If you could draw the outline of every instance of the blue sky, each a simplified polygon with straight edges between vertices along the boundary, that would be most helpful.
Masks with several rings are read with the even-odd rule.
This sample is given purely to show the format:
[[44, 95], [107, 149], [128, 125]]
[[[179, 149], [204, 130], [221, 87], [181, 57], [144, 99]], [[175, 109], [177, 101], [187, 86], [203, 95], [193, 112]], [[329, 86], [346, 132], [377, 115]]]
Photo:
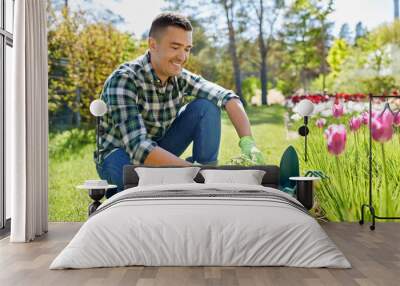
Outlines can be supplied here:
[[[351, 29], [354, 31], [355, 24], [360, 20], [367, 26], [369, 30], [385, 22], [389, 22], [393, 20], [393, 0], [335, 0], [335, 12], [331, 15], [330, 19], [335, 22], [335, 27], [334, 32], [336, 36], [341, 25], [346, 22], [350, 24]], [[153, 18], [160, 13], [161, 9], [165, 4], [163, 0], [120, 0], [116, 1], [104, 0], [91, 0], [99, 8], [103, 7], [109, 9], [125, 18], [126, 24], [121, 28], [127, 31], [132, 32], [139, 36], [144, 32], [149, 29]]]

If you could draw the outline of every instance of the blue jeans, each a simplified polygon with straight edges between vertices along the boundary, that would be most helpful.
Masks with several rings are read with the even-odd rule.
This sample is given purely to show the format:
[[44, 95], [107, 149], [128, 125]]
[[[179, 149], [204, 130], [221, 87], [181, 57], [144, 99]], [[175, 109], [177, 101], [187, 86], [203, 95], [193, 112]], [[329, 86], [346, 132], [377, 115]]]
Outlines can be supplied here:
[[[196, 99], [181, 108], [176, 118], [166, 133], [160, 140], [156, 141], [158, 146], [170, 152], [179, 157], [184, 152], [191, 142], [193, 142], [192, 156], [185, 160], [192, 162], [196, 161], [201, 164], [216, 165], [217, 161], [220, 142], [221, 130], [221, 113], [219, 108], [209, 100], [203, 99]], [[109, 181], [108, 183], [117, 185], [117, 189], [111, 189], [106, 192], [107, 199], [118, 192], [123, 191], [123, 166], [132, 164], [128, 154], [122, 147], [113, 152], [104, 159], [102, 164], [96, 165], [97, 171], [101, 179]]]

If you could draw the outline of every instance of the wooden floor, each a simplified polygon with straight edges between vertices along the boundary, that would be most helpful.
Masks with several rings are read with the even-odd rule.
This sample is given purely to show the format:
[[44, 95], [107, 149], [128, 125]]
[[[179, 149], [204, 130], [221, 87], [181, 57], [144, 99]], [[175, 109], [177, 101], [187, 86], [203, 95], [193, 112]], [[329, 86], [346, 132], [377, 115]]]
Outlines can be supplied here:
[[159, 285], [175, 286], [184, 285], [225, 285], [229, 286], [240, 285], [258, 286], [265, 285], [379, 285], [385, 286], [400, 285], [400, 224], [392, 223], [378, 223], [376, 231], [370, 231], [367, 225], [361, 226], [357, 224], [343, 223], [324, 223], [323, 227], [349, 260], [354, 268], [348, 270], [336, 269], [311, 269], [280, 267], [132, 267], [77, 270], [48, 270], [49, 264], [79, 229], [81, 223], [51, 223], [48, 234], [34, 242], [26, 244], [10, 244], [7, 237], [0, 241], [0, 286], [35, 285], [50, 285], [54, 286], [65, 285], [71, 286], [80, 285], [138, 285], [142, 286]]

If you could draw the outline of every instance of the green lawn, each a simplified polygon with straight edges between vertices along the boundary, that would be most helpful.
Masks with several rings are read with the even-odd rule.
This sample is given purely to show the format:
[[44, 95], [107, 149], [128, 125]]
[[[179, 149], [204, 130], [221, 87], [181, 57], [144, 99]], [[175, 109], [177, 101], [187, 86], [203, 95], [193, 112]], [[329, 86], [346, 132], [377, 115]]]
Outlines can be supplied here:
[[[93, 160], [93, 152], [96, 145], [84, 145], [79, 152], [75, 151], [68, 151], [60, 158], [50, 158], [49, 175], [49, 217], [50, 221], [84, 221], [87, 217], [87, 207], [91, 202], [85, 191], [76, 189], [75, 186], [80, 184], [86, 180], [98, 178]], [[258, 146], [264, 154], [268, 164], [278, 164], [281, 156], [284, 150], [288, 145], [294, 143], [286, 141], [286, 133], [283, 118], [285, 108], [278, 106], [273, 106], [269, 107], [249, 107], [247, 110], [252, 126], [252, 130]], [[219, 160], [219, 164], [228, 164], [232, 158], [240, 155], [240, 150], [238, 146], [238, 137], [226, 114], [224, 112], [222, 122], [222, 136]], [[190, 146], [181, 157], [184, 158], [192, 154]]]

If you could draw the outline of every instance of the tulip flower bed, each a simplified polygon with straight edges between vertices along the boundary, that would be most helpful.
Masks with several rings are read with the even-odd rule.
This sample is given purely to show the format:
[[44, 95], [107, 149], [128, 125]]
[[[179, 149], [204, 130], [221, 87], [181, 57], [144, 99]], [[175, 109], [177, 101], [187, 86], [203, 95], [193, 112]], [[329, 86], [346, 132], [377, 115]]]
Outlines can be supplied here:
[[[332, 221], [358, 221], [361, 216], [360, 206], [364, 203], [368, 203], [369, 181], [369, 113], [361, 110], [368, 110], [368, 102], [346, 102], [343, 100], [331, 99], [316, 105], [316, 113], [310, 119], [309, 125], [310, 133], [308, 137], [308, 162], [304, 162], [304, 142], [300, 139], [297, 144], [296, 148], [299, 152], [301, 163], [301, 170], [321, 170], [331, 178], [322, 180], [316, 187], [316, 194], [317, 210], [321, 211], [326, 218]], [[400, 113], [393, 114], [388, 110], [384, 110], [384, 103], [378, 99], [373, 106], [374, 111], [371, 120], [372, 136], [373, 140], [372, 149], [373, 204], [378, 216], [400, 216]], [[393, 109], [397, 111], [400, 107], [400, 99], [395, 99], [391, 104]], [[292, 125], [296, 130], [302, 123], [301, 119]], [[330, 105], [329, 113], [325, 108]], [[368, 211], [366, 220], [370, 219]], [[322, 109], [318, 105], [324, 105]], [[291, 118], [296, 120], [295, 115]], [[356, 107], [352, 109], [348, 107]]]

